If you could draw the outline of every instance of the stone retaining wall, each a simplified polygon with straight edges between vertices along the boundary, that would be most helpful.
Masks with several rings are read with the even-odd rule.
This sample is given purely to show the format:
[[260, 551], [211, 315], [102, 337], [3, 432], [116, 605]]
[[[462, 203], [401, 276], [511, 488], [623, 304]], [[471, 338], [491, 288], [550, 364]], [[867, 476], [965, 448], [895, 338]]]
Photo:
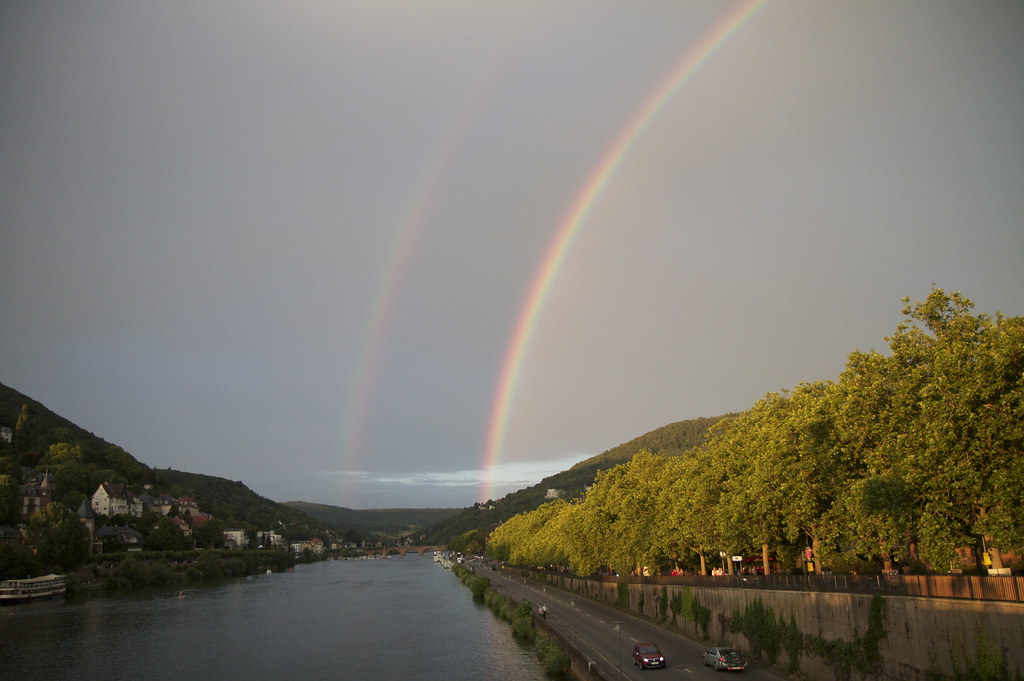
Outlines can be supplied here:
[[[1009, 679], [1024, 678], [1024, 603], [832, 593], [756, 590], [730, 588], [629, 583], [525, 571], [524, 575], [614, 606], [626, 600], [626, 609], [656, 621], [695, 640], [734, 646], [748, 653], [757, 649], [774, 647], [775, 663], [770, 665], [767, 651], [758, 656], [758, 664], [775, 667], [777, 671], [816, 681], [933, 681], [954, 676], [956, 669], [1004, 669]], [[787, 636], [792, 656], [777, 639]]]

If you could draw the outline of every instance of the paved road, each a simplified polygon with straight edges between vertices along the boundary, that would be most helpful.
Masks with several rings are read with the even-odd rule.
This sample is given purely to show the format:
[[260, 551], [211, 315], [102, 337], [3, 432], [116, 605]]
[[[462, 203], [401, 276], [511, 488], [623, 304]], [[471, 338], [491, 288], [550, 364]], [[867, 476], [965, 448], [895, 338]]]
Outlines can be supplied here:
[[[578, 649], [603, 670], [608, 670], [609, 679], [627, 679], [650, 681], [653, 674], [655, 679], [722, 679], [732, 673], [715, 671], [702, 665], [702, 654], [707, 646], [606, 605], [573, 593], [525, 579], [511, 572], [476, 564], [472, 566], [477, 574], [489, 577], [493, 584], [509, 592], [516, 599], [529, 600], [535, 607], [545, 603], [548, 609], [547, 622], [569, 641], [575, 641]], [[666, 669], [641, 670], [633, 663], [631, 654], [634, 644], [639, 641], [652, 641], [661, 648], [666, 658]], [[770, 672], [754, 664], [741, 676], [752, 681], [779, 681], [788, 678]]]

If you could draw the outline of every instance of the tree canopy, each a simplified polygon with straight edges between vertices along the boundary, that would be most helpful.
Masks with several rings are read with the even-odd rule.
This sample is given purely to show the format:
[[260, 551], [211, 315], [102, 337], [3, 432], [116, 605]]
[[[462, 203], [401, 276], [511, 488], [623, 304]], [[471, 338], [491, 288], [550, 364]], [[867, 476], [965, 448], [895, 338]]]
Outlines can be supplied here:
[[600, 568], [632, 570], [690, 562], [705, 570], [709, 556], [759, 554], [767, 571], [769, 553], [793, 558], [808, 545], [818, 566], [850, 551], [892, 568], [896, 561], [944, 571], [956, 562], [958, 549], [977, 546], [989, 554], [993, 567], [1002, 567], [1002, 552], [1024, 549], [1024, 349], [1024, 318], [972, 313], [973, 305], [966, 297], [934, 287], [924, 302], [903, 301], [904, 320], [888, 340], [889, 354], [854, 351], [837, 380], [808, 383], [767, 395], [748, 410], [713, 425], [704, 444], [673, 460], [640, 449], [631, 460], [600, 472], [588, 493], [571, 502], [552, 503], [518, 515], [496, 529], [489, 538], [489, 552], [517, 563], [567, 565], [584, 574]]

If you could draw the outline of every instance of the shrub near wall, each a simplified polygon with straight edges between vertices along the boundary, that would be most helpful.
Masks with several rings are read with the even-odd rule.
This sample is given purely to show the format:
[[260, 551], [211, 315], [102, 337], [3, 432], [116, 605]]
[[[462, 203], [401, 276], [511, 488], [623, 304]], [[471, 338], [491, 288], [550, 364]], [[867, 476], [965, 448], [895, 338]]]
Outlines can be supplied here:
[[570, 670], [570, 659], [553, 637], [536, 629], [534, 623], [533, 606], [528, 600], [515, 605], [491, 587], [490, 578], [476, 576], [472, 571], [460, 566], [453, 566], [453, 571], [460, 580], [472, 590], [474, 599], [480, 600], [501, 618], [510, 623], [513, 634], [520, 641], [532, 644], [536, 653], [548, 676], [555, 679], [566, 678]]

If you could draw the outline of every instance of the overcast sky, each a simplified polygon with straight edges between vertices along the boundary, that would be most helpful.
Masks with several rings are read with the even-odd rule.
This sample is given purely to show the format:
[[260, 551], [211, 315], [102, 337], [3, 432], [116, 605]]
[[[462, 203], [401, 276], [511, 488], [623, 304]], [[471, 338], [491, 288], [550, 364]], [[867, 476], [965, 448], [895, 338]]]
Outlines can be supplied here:
[[[838, 376], [850, 351], [879, 349], [900, 321], [901, 297], [924, 298], [933, 284], [971, 297], [978, 312], [1024, 315], [1024, 8], [1021, 2], [644, 0], [217, 2], [58, 2], [7, 0], [0, 9], [0, 380], [151, 465], [241, 480], [262, 496], [359, 508], [467, 506], [536, 483], [543, 477], [670, 422], [746, 409], [767, 392]], [[531, 310], [530, 299], [580, 197], [623, 140]], [[692, 67], [654, 109], [649, 103], [689, 58]], [[646, 105], [650, 120], [629, 132]]]

